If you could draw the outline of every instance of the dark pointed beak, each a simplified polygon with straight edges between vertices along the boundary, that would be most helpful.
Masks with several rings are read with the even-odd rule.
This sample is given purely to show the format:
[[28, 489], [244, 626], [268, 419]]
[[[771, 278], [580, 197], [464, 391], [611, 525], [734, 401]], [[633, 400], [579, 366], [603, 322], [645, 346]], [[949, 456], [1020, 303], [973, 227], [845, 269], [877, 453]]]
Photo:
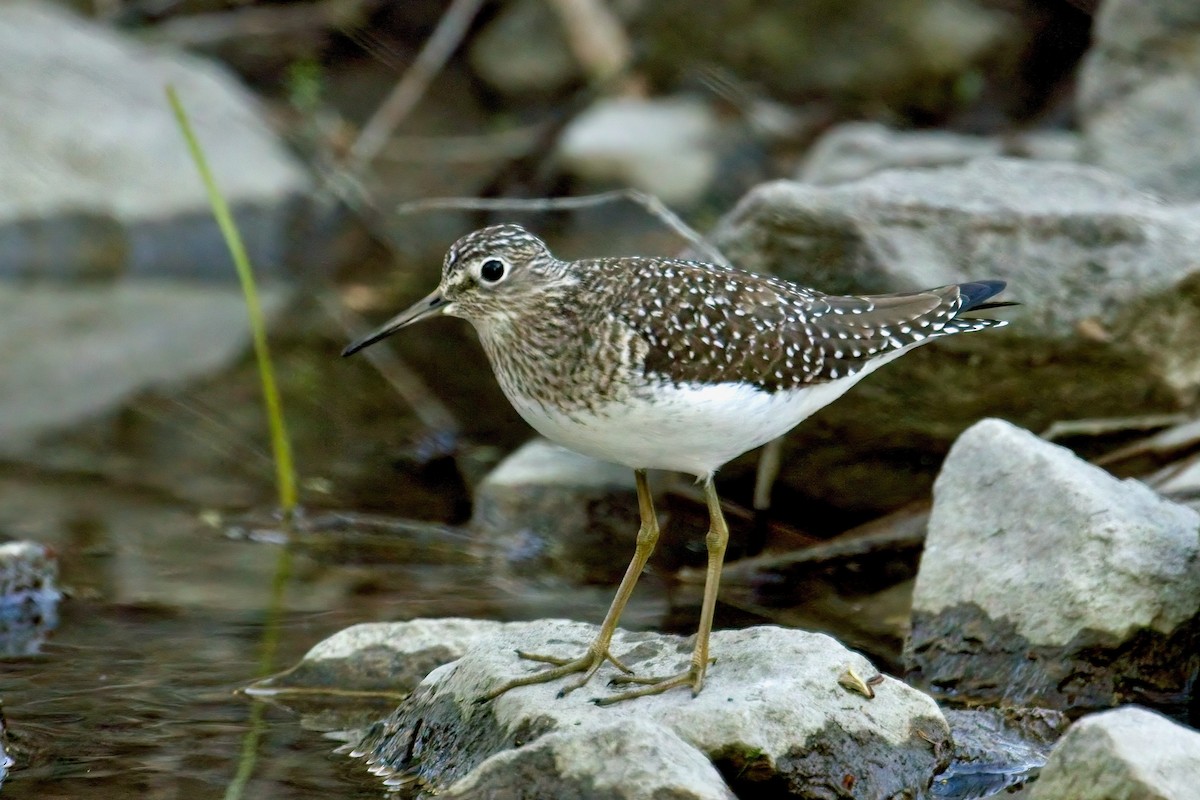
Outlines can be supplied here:
[[435, 291], [372, 332], [348, 345], [342, 352], [343, 357], [349, 356], [391, 335], [401, 329], [419, 320], [434, 316], [441, 315], [448, 304], [439, 291]]

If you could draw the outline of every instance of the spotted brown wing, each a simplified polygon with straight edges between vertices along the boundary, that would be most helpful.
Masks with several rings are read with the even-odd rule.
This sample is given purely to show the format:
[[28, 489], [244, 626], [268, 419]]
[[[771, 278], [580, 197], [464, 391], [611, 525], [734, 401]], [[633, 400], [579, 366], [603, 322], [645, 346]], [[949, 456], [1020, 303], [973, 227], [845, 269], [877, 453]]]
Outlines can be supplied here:
[[1005, 324], [989, 320], [955, 319], [957, 315], [998, 292], [1004, 285], [999, 282], [953, 285], [922, 292], [874, 296], [831, 296], [772, 277], [690, 262], [625, 258], [620, 274], [608, 274], [608, 279], [625, 281], [613, 312], [638, 331], [647, 348], [644, 358], [646, 378], [679, 384], [705, 382], [745, 382], [771, 392], [834, 380], [856, 374], [871, 361], [937, 336]]

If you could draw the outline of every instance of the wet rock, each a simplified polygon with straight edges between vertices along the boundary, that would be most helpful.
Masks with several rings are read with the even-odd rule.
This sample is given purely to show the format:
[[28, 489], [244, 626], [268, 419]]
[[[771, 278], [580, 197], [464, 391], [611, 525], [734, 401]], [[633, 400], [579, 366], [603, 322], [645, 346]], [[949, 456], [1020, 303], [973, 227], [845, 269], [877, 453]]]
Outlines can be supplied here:
[[[1200, 227], [1192, 210], [1162, 204], [1118, 177], [1087, 165], [984, 157], [956, 167], [887, 170], [858, 181], [824, 187], [789, 181], [768, 182], [752, 191], [720, 223], [714, 237], [729, 258], [745, 268], [773, 273], [833, 293], [881, 293], [983, 278], [1007, 279], [1010, 287], [1002, 298], [1020, 301], [1021, 307], [996, 312], [1013, 323], [1006, 330], [956, 337], [917, 350], [873, 375], [789, 436], [782, 480], [784, 491], [863, 515], [887, 511], [926, 494], [941, 455], [961, 430], [983, 416], [1003, 416], [1037, 431], [1060, 419], [1140, 414], [1185, 408], [1200, 391], [1200, 282], [1194, 274]], [[746, 462], [721, 474], [750, 470]]]
[[1197, 778], [1200, 774], [1200, 734], [1152, 712], [1132, 705], [1083, 717], [1073, 725], [1054, 749], [1031, 793], [1031, 800], [1109, 800], [1113, 798], [1144, 798], [1156, 800], [1191, 800], [1197, 796]]
[[1191, 133], [1200, 127], [1200, 77], [1195, 66], [1200, 55], [1200, 6], [1190, 0], [1107, 0], [1101, 5], [1093, 27], [1093, 42], [1080, 71], [1077, 105], [1090, 161], [1127, 176], [1141, 186], [1169, 197], [1184, 199], [1200, 199], [1200, 141]]
[[383, 623], [366, 623], [352, 626], [324, 640], [309, 650], [298, 664], [283, 673], [255, 682], [245, 691], [253, 695], [272, 695], [298, 689], [332, 689], [354, 692], [385, 692], [393, 694], [409, 694], [433, 669], [459, 659], [474, 644], [494, 636], [502, 629], [519, 629], [529, 623], [500, 623], [495, 621], [455, 618], [442, 618]]
[[[770, 627], [714, 632], [712, 646], [717, 661], [710, 667], [706, 687], [695, 699], [682, 690], [601, 708], [590, 701], [609, 692], [604, 684], [616, 671], [604, 666], [589, 686], [558, 699], [561, 682], [518, 688], [482, 705], [478, 698], [505, 681], [537, 667], [514, 656], [513, 649], [575, 657], [594, 636], [595, 627], [566, 621], [544, 621], [525, 627], [508, 629], [470, 649], [460, 660], [432, 672], [392, 716], [370, 727], [352, 750], [392, 781], [417, 782], [428, 791], [455, 793], [503, 770], [504, 763], [548, 765], [542, 749], [569, 753], [578, 746], [574, 741], [537, 744], [546, 736], [597, 736], [617, 747], [612, 728], [635, 721], [675, 732], [662, 738], [666, 749], [648, 762], [645, 753], [636, 754], [643, 764], [677, 758], [680, 738], [713, 763], [732, 792], [742, 797], [769, 791], [773, 796], [840, 796], [852, 789], [854, 796], [880, 797], [923, 792], [949, 756], [948, 727], [931, 699], [886, 676], [874, 686], [873, 700], [843, 687], [839, 680], [849, 669], [867, 680], [877, 674], [868, 661], [823, 635]], [[612, 650], [639, 674], [670, 674], [686, 666], [691, 643], [679, 637], [618, 632]], [[578, 762], [555, 762], [553, 773], [536, 776], [548, 796], [562, 796], [592, 770], [586, 757]]]
[[1068, 725], [1068, 719], [1061, 713], [1045, 709], [1004, 708], [1000, 709], [944, 710], [954, 744], [954, 756], [950, 767], [935, 779], [932, 796], [944, 800], [967, 800], [995, 795], [1003, 791], [1013, 791], [1038, 775], [1054, 744]]
[[208, 201], [164, 95], [164, 86], [174, 85], [189, 113], [224, 196], [236, 213], [249, 255], [262, 274], [281, 273], [288, 266], [317, 266], [329, 252], [302, 237], [310, 182], [304, 170], [269, 129], [253, 97], [222, 67], [175, 50], [155, 47], [46, 3], [21, 0], [0, 5], [0, 143], [0, 277], [92, 279], [99, 277], [156, 275], [214, 277], [234, 283], [228, 255], [210, 211]]
[[15, 765], [15, 761], [8, 753], [9, 747], [7, 725], [6, 720], [4, 716], [2, 703], [0, 705], [0, 786], [2, 786], [10, 768]]
[[797, 176], [798, 180], [821, 185], [829, 185], [857, 180], [887, 169], [931, 168], [958, 165], [978, 158], [1008, 155], [1040, 160], [1079, 161], [1079, 136], [1065, 132], [1037, 132], [1014, 138], [969, 136], [948, 131], [899, 131], [875, 122], [853, 122], [836, 126], [812, 146]]
[[470, 527], [475, 535], [475, 554], [503, 575], [521, 577], [553, 576], [580, 583], [611, 583], [619, 580], [633, 552], [640, 522], [633, 471], [627, 467], [606, 463], [575, 453], [543, 439], [533, 439], [499, 464], [478, 487]]
[[[37, 653], [49, 632], [57, 626], [57, 609], [61, 594], [57, 585], [58, 565], [56, 555], [47, 546], [27, 541], [0, 543], [0, 655], [24, 655]], [[4, 753], [0, 748], [0, 761]]]
[[1136, 701], [1186, 716], [1200, 670], [1200, 513], [1167, 501], [1137, 481], [1120, 481], [1065, 450], [1000, 420], [984, 420], [965, 432], [953, 447], [936, 482], [928, 535], [914, 591], [912, 633], [905, 653], [913, 682], [948, 700], [1042, 706], [1078, 713]]
[[665, 725], [634, 718], [588, 726], [582, 730], [558, 730], [541, 736], [530, 744], [502, 752], [488, 759], [441, 797], [452, 798], [502, 797], [619, 798], [623, 800], [654, 800], [665, 797], [681, 800], [732, 800], [736, 798], [717, 770], [702, 753]]
[[564, 130], [558, 146], [557, 161], [568, 174], [597, 183], [627, 186], [647, 192], [670, 204], [689, 205], [699, 200], [717, 173], [721, 125], [713, 108], [701, 99], [682, 96], [651, 100], [627, 97], [601, 100], [573, 120]]
[[[244, 352], [250, 341], [245, 302], [238, 287], [163, 281], [139, 281], [77, 287], [0, 283], [0, 339], [5, 351], [5, 380], [0, 383], [0, 453], [11, 456], [26, 453], [48, 432], [68, 427], [114, 408], [135, 393], [149, 387], [171, 385], [216, 370]], [[260, 286], [260, 299], [269, 317], [282, 308], [288, 293], [283, 287]]]

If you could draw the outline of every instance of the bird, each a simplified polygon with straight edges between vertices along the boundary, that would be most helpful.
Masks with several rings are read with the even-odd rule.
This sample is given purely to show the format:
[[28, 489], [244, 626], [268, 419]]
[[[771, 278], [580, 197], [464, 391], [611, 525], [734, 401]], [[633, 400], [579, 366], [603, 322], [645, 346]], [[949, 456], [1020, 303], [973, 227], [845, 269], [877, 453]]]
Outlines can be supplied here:
[[[439, 285], [432, 293], [342, 350], [346, 357], [418, 321], [441, 315], [463, 318], [474, 327], [502, 391], [523, 419], [543, 436], [571, 450], [633, 469], [640, 516], [634, 554], [594, 640], [580, 656], [568, 659], [521, 651], [521, 658], [549, 665], [503, 683], [480, 699], [488, 701], [514, 688], [576, 676], [559, 691], [560, 697], [587, 684], [603, 664], [611, 663], [620, 673], [609, 683], [630, 688], [597, 700], [602, 706], [685, 686], [699, 694], [710, 662], [709, 639], [729, 532], [714, 481], [716, 471], [732, 459], [781, 436], [880, 367], [935, 338], [1004, 326], [1007, 322], [962, 315], [1013, 303], [987, 302], [1006, 287], [1002, 280], [981, 280], [910, 292], [857, 296], [831, 295], [778, 278], [724, 265], [673, 258], [634, 256], [561, 260], [537, 236], [517, 224], [497, 224], [459, 238], [446, 252]], [[686, 472], [702, 483], [709, 515], [706, 580], [698, 628], [689, 665], [676, 675], [636, 675], [610, 648], [621, 614], [658, 540], [659, 526], [646, 476], [649, 469]]]

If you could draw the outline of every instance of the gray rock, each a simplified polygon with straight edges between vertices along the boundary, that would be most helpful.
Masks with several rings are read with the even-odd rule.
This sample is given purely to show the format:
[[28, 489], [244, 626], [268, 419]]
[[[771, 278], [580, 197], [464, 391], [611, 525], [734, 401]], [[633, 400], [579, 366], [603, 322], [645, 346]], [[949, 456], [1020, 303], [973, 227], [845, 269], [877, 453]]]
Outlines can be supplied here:
[[977, 158], [1007, 155], [1054, 161], [1077, 161], [1079, 156], [1079, 137], [1067, 132], [1038, 132], [1011, 139], [973, 136], [944, 131], [898, 131], [875, 122], [853, 122], [836, 126], [812, 145], [797, 175], [798, 180], [820, 185], [829, 185], [857, 180], [887, 169], [930, 168], [963, 164]]
[[[564, 656], [577, 656], [594, 636], [595, 627], [566, 621], [543, 621], [523, 628], [504, 628], [500, 634], [471, 648], [460, 660], [433, 671], [394, 715], [370, 727], [351, 750], [393, 781], [416, 781], [429, 790], [454, 793], [501, 768], [484, 766], [497, 755], [512, 751], [514, 763], [548, 765], [548, 756], [518, 753], [550, 735], [588, 736], [594, 730], [616, 746], [610, 729], [637, 720], [651, 726], [665, 726], [713, 762], [738, 797], [769, 788], [783, 796], [840, 796], [850, 787], [860, 797], [891, 797], [906, 791], [920, 795], [949, 758], [948, 728], [937, 706], [926, 696], [888, 677], [874, 686], [874, 700], [844, 688], [839, 680], [849, 668], [865, 680], [876, 674], [870, 663], [826, 636], [770, 627], [714, 632], [707, 685], [695, 699], [683, 690], [600, 708], [589, 700], [608, 691], [603, 685], [616, 671], [603, 667], [589, 686], [558, 699], [561, 682], [518, 688], [482, 706], [477, 699], [506, 680], [538, 667], [515, 657], [514, 649]], [[612, 650], [639, 674], [669, 674], [686, 666], [691, 645], [681, 637], [618, 632]], [[577, 788], [580, 774], [593, 774], [586, 757], [577, 762], [556, 761], [557, 774], [538, 776], [539, 784]], [[664, 751], [647, 764], [678, 757], [679, 740], [667, 736]], [[577, 747], [557, 742], [541, 746], [560, 753]], [[635, 750], [637, 760], [649, 758]]]
[[698, 201], [718, 172], [717, 146], [722, 126], [710, 104], [698, 98], [680, 96], [660, 99], [614, 98], [599, 101], [572, 121], [561, 134], [556, 157], [565, 172], [585, 180], [631, 187], [647, 192], [670, 204], [688, 205]]
[[475, 643], [494, 636], [505, 628], [518, 629], [529, 623], [510, 623], [460, 618], [440, 618], [388, 623], [365, 623], [352, 626], [324, 640], [309, 650], [297, 665], [282, 673], [256, 682], [246, 689], [249, 695], [269, 696], [294, 689], [320, 689], [336, 688], [340, 691], [409, 693], [435, 668], [459, 659]]
[[1130, 178], [1141, 186], [1172, 198], [1200, 199], [1200, 141], [1192, 133], [1200, 127], [1200, 75], [1195, 66], [1200, 55], [1200, 6], [1190, 0], [1106, 0], [1095, 19], [1092, 45], [1081, 68], [1077, 103], [1089, 160]]
[[452, 798], [578, 798], [582, 800], [657, 800], [666, 796], [676, 800], [735, 800], [735, 796], [713, 764], [698, 750], [665, 725], [636, 718], [590, 725], [580, 730], [559, 730], [541, 736], [530, 744], [493, 755], [441, 797]]
[[553, 576], [581, 583], [609, 583], [620, 579], [633, 552], [640, 521], [633, 472], [627, 467], [606, 463], [575, 453], [543, 439], [533, 439], [501, 462], [477, 488], [470, 526], [474, 534], [473, 552], [503, 575], [520, 577]]
[[216, 276], [233, 283], [235, 274], [163, 90], [173, 84], [189, 114], [221, 189], [236, 214], [251, 258], [262, 273], [280, 272], [292, 256], [296, 266], [319, 264], [320, 250], [298, 242], [310, 182], [304, 171], [268, 128], [254, 99], [224, 68], [169, 48], [157, 48], [46, 3], [18, 0], [0, 6], [0, 150], [0, 276], [90, 278], [129, 275]]
[[1154, 800], [1194, 800], [1197, 796], [1197, 778], [1200, 774], [1200, 733], [1137, 706], [1127, 706], [1084, 717], [1075, 723], [1056, 746], [1033, 789], [1031, 800], [1112, 800], [1119, 798]]
[[1184, 714], [1200, 670], [1200, 653], [1194, 648], [1200, 628], [1200, 513], [1162, 499], [1140, 482], [1118, 480], [1067, 451], [1000, 420], [984, 420], [966, 431], [953, 446], [934, 487], [934, 504], [913, 598], [913, 627], [906, 654], [915, 682], [949, 698], [1068, 709], [1105, 708], [1133, 698]]
[[[57, 585], [58, 565], [56, 554], [44, 545], [27, 541], [14, 541], [0, 544], [0, 655], [27, 655], [37, 653], [49, 632], [57, 626], [57, 608], [62, 595]], [[2, 713], [0, 715], [0, 744], [3, 740]], [[0, 746], [0, 762], [5, 758]]]
[[887, 511], [925, 494], [939, 456], [962, 429], [982, 416], [1004, 416], [1037, 431], [1060, 419], [1140, 414], [1185, 408], [1200, 389], [1200, 286], [1193, 277], [1200, 232], [1195, 209], [1167, 206], [1111, 174], [1089, 165], [983, 157], [959, 166], [915, 170], [893, 169], [829, 188], [784, 180], [758, 186], [717, 226], [715, 241], [734, 263], [835, 293], [874, 293], [909, 290], [965, 280], [998, 278], [1010, 281], [1004, 298], [1023, 305], [997, 313], [1013, 323], [1003, 331], [957, 337], [919, 349], [879, 371], [790, 436], [786, 447], [803, 458], [786, 458], [782, 480], [795, 493], [861, 513]]
[[[237, 287], [148, 280], [81, 287], [0, 284], [0, 345], [4, 352], [4, 380], [0, 382], [0, 453], [11, 456], [26, 453], [43, 433], [70, 426], [112, 409], [133, 394], [148, 387], [173, 384], [215, 370], [243, 352], [250, 340], [244, 299]], [[282, 308], [288, 293], [281, 287], [261, 286], [260, 299], [268, 316]]]
[[471, 66], [480, 77], [494, 89], [511, 95], [551, 94], [565, 89], [583, 79], [583, 73], [566, 40], [562, 24], [549, 5], [538, 0], [519, 0], [504, 5], [471, 41], [468, 56]]

